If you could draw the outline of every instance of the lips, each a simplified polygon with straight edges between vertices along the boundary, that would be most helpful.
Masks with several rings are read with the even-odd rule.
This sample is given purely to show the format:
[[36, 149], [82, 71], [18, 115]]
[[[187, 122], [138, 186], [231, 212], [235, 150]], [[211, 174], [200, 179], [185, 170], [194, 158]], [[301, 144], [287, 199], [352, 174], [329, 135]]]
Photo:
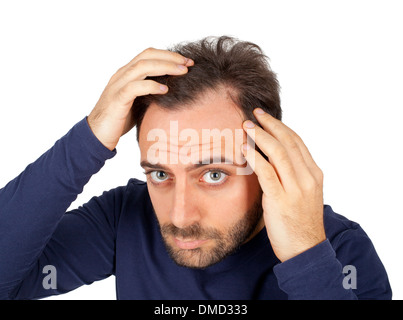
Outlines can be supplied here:
[[208, 239], [204, 240], [180, 239], [174, 237], [174, 240], [177, 246], [181, 249], [188, 249], [186, 250], [194, 249], [198, 248], [208, 241]]

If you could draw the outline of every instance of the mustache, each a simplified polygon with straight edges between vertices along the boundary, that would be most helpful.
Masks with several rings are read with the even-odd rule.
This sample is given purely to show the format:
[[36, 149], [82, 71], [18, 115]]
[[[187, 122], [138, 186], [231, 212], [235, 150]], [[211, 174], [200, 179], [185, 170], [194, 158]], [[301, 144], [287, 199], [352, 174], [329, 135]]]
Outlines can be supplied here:
[[201, 227], [199, 223], [194, 224], [189, 226], [185, 228], [179, 228], [172, 224], [167, 224], [160, 227], [162, 235], [171, 235], [177, 237], [183, 238], [206, 239], [218, 239], [222, 238], [222, 233], [216, 229], [212, 228], [205, 228]]

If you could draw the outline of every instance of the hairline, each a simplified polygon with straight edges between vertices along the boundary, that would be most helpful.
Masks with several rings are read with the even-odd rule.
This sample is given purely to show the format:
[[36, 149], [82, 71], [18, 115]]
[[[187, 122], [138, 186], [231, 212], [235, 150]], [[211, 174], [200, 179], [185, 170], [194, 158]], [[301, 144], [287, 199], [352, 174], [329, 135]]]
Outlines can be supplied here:
[[239, 114], [243, 120], [246, 120], [246, 116], [240, 105], [238, 100], [239, 94], [239, 90], [224, 81], [211, 88], [208, 87], [204, 89], [196, 95], [193, 101], [181, 103], [173, 107], [167, 105], [159, 104], [153, 101], [147, 106], [140, 123], [140, 127], [137, 128], [137, 141], [140, 142], [140, 136], [141, 126], [143, 122], [145, 116], [151, 105], [154, 105], [162, 109], [170, 111], [171, 108], [174, 111], [194, 108], [197, 103], [201, 101], [210, 93], [214, 93], [218, 94], [223, 92], [229, 100], [231, 100], [236, 107], [235, 109]]

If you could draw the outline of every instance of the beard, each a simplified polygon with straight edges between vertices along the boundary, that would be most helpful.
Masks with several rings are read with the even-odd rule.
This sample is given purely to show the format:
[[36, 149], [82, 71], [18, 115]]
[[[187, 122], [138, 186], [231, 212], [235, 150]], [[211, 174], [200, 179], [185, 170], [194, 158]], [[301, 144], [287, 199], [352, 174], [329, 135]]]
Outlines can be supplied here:
[[[203, 269], [221, 261], [231, 254], [238, 250], [242, 244], [246, 242], [252, 235], [255, 231], [263, 215], [262, 200], [262, 194], [258, 198], [240, 220], [236, 222], [224, 232], [211, 227], [202, 227], [198, 222], [186, 228], [179, 228], [172, 224], [160, 225], [160, 230], [168, 253], [175, 263], [180, 266], [198, 269]], [[173, 245], [170, 241], [174, 237], [187, 239], [207, 239], [214, 243], [212, 246], [204, 247], [200, 247], [193, 249], [180, 249]]]

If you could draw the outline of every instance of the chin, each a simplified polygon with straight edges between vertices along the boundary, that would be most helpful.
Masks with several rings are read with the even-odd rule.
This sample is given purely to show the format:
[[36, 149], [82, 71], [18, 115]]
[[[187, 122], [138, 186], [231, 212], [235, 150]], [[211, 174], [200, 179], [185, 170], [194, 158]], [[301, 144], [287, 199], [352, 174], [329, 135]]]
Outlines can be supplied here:
[[202, 247], [191, 249], [183, 249], [177, 248], [173, 245], [169, 244], [165, 241], [166, 246], [169, 254], [173, 261], [179, 266], [184, 267], [195, 269], [204, 269], [215, 264], [219, 263], [236, 250], [239, 246], [233, 247], [234, 246], [227, 247], [223, 242], [219, 241], [214, 241], [216, 245], [210, 245], [207, 247]]

